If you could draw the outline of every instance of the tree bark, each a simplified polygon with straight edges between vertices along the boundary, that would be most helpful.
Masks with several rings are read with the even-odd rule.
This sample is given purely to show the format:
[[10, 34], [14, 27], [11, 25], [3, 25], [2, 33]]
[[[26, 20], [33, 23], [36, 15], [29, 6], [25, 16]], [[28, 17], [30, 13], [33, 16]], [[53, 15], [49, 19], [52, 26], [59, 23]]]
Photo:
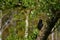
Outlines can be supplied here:
[[36, 40], [47, 40], [47, 39], [49, 35], [50, 33], [51, 35], [51, 32], [54, 26], [58, 20], [59, 19], [56, 15], [55, 17], [52, 17], [51, 20], [48, 20], [47, 25], [47, 27], [43, 27], [43, 29], [41, 29], [38, 35]]
[[1, 20], [2, 22], [1, 16], [2, 18], [2, 10], [0, 10], [0, 40], [2, 40], [2, 34], [1, 27], [2, 29], [1, 25], [2, 23]]
[[26, 22], [25, 33], [25, 38], [27, 38], [28, 34], [28, 14], [26, 17]]

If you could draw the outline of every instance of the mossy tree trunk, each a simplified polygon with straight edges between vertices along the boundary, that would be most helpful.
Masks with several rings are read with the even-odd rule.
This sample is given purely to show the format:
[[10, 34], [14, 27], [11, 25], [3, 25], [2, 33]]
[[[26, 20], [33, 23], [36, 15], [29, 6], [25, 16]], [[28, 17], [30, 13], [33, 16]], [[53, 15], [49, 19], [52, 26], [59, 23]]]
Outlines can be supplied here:
[[47, 40], [48, 36], [52, 33], [51, 32], [59, 18], [60, 18], [60, 16], [57, 15], [60, 15], [60, 11], [59, 14], [57, 10], [56, 12], [56, 16], [50, 18], [52, 19], [46, 21], [49, 21], [47, 23], [47, 27], [42, 27], [42, 29], [40, 30], [36, 40]]

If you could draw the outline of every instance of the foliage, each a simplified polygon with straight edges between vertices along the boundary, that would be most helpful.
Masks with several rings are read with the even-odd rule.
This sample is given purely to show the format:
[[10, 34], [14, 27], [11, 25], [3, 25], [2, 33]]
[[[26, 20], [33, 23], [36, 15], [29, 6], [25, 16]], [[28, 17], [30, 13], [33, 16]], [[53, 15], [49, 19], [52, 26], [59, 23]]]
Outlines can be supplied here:
[[[36, 35], [38, 34], [37, 25], [39, 19], [40, 19], [40, 16], [41, 16], [41, 12], [45, 12], [45, 13], [42, 13], [45, 14], [46, 13], [46, 16], [48, 15], [48, 17], [52, 17], [52, 14], [50, 14], [52, 8], [54, 8], [56, 10], [56, 9], [60, 9], [60, 0], [4, 0], [2, 1], [2, 0], [0, 0], [0, 10], [5, 10], [3, 11], [3, 14], [10, 12], [11, 13], [11, 11], [9, 11], [11, 9], [12, 10], [13, 9], [14, 11], [12, 12], [14, 15], [13, 15], [13, 21], [16, 21], [16, 30], [19, 31], [17, 34], [15, 34], [14, 26], [12, 26], [12, 28], [10, 28], [10, 33], [6, 40], [26, 40], [24, 39], [24, 31], [25, 31], [25, 19], [26, 19], [26, 15], [25, 15], [26, 13], [25, 13], [26, 10], [23, 7], [26, 7], [27, 9], [29, 9], [29, 10], [32, 9], [29, 15], [28, 15], [30, 17], [28, 19], [29, 20], [29, 30], [28, 30], [29, 32], [28, 33], [29, 33], [27, 40], [35, 40]], [[19, 5], [19, 8], [15, 7], [16, 5]], [[21, 5], [19, 5], [18, 3], [21, 3]], [[23, 35], [21, 38], [21, 35]], [[22, 8], [21, 8], [22, 7]], [[15, 8], [16, 8], [16, 9]], [[21, 9], [20, 9], [21, 8]], [[23, 9], [22, 8], [23, 8]], [[8, 11], [8, 12], [7, 12]], [[14, 12], [15, 12], [15, 13]], [[46, 12], [47, 12], [47, 13]], [[43, 17], [43, 16], [42, 16]], [[45, 18], [45, 17], [44, 18]], [[59, 23], [60, 24], [60, 23]], [[59, 25], [58, 25], [59, 26]], [[22, 33], [23, 33], [23, 34]], [[18, 36], [19, 35], [19, 36]], [[22, 38], [23, 37], [23, 38]]]
[[2, 0], [4, 1], [0, 0], [0, 9], [6, 9], [7, 7], [7, 9], [11, 8], [19, 2], [19, 0]]
[[36, 29], [35, 28], [31, 34], [30, 33], [27, 39], [30, 40], [35, 40], [37, 38], [38, 30]]
[[56, 11], [56, 9], [60, 9], [60, 0], [41, 0], [39, 1], [40, 9], [43, 11], [47, 11], [47, 12], [52, 10], [50, 9], [54, 8]]
[[36, 4], [35, 5], [35, 0], [22, 0], [23, 6], [26, 6], [28, 8], [34, 7]]

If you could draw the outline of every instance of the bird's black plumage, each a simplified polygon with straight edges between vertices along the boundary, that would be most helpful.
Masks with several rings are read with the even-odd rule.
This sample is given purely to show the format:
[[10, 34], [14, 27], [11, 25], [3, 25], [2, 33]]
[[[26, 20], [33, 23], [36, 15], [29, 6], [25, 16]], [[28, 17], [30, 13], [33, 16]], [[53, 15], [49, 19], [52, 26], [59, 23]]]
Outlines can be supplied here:
[[43, 26], [42, 20], [40, 18], [38, 25], [37, 24], [38, 30], [42, 30], [41, 29]]

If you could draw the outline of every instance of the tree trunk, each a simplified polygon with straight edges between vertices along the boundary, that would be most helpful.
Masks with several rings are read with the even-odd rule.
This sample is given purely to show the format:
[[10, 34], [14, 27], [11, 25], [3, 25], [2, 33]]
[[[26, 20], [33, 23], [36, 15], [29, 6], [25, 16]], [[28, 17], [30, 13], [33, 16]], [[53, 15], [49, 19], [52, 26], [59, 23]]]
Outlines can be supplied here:
[[[54, 40], [54, 31], [51, 36], [52, 38], [52, 40]], [[54, 30], [53, 28], [52, 31]]]
[[1, 26], [2, 22], [1, 24], [2, 19], [1, 21], [2, 14], [2, 10], [0, 10], [0, 40], [2, 40], [2, 33], [1, 28], [2, 28]]
[[[43, 29], [41, 29], [38, 36], [36, 40], [43, 40], [47, 40], [48, 37], [52, 30], [52, 29], [57, 21], [58, 21], [58, 17], [52, 17], [51, 20], [48, 20], [47, 27], [43, 27]], [[38, 38], [39, 38], [40, 39], [38, 39]]]
[[27, 10], [25, 16], [26, 14], [26, 20], [25, 21], [26, 25], [25, 30], [25, 39], [27, 40], [28, 34], [28, 25], [29, 27], [28, 18], [28, 14], [31, 12]]
[[2, 36], [1, 25], [1, 18], [0, 20], [0, 40], [2, 40]]
[[25, 38], [27, 38], [28, 34], [28, 14], [26, 17], [26, 22], [25, 33]]

